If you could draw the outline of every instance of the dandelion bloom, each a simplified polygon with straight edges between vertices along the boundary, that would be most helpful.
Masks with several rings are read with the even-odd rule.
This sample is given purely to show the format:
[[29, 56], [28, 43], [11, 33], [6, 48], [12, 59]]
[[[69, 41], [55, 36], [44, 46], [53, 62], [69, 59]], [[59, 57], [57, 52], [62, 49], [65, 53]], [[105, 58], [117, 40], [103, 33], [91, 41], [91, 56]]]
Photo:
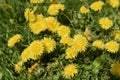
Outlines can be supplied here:
[[33, 11], [31, 11], [28, 16], [29, 16], [28, 20], [32, 22], [36, 20], [36, 16]]
[[44, 0], [30, 0], [30, 3], [43, 3]]
[[25, 62], [30, 59], [30, 55], [29, 48], [28, 46], [27, 48], [25, 48], [21, 54], [21, 58], [23, 62]]
[[115, 41], [110, 41], [106, 43], [105, 46], [105, 47], [107, 50], [108, 51], [112, 53], [116, 53], [119, 49], [119, 44]]
[[45, 22], [48, 28], [48, 30], [52, 32], [53, 33], [54, 33], [58, 30], [60, 23], [53, 17], [47, 17], [46, 19], [45, 17]]
[[42, 41], [46, 52], [50, 53], [51, 52], [56, 48], [56, 43], [54, 39], [44, 37], [44, 39]]
[[120, 3], [119, 0], [109, 0], [109, 4], [114, 8], [120, 7], [119, 6]]
[[43, 14], [38, 14], [36, 17], [36, 21], [42, 21], [44, 18]]
[[51, 15], [57, 15], [59, 12], [59, 10], [63, 11], [64, 9], [64, 5], [62, 4], [51, 4], [48, 9], [48, 14]]
[[34, 13], [35, 10], [32, 11], [28, 8], [26, 8], [24, 12], [24, 16], [27, 21], [31, 21], [32, 22], [36, 20], [36, 17]]
[[98, 48], [99, 49], [104, 49], [104, 42], [101, 40], [95, 40], [92, 45]]
[[69, 64], [64, 67], [63, 76], [68, 79], [71, 79], [69, 78], [74, 77], [74, 75], [78, 73], [78, 68], [77, 70], [78, 66], [77, 64]]
[[8, 40], [8, 45], [9, 47], [13, 47], [15, 44], [19, 42], [22, 37], [22, 35], [21, 34], [17, 34], [13, 36]]
[[62, 38], [61, 36], [60, 43], [62, 43], [63, 45], [67, 45], [65, 44], [70, 45], [72, 41], [72, 38], [69, 36], [63, 36]]
[[88, 44], [88, 42], [86, 38], [87, 37], [82, 36], [84, 35], [78, 34], [76, 36], [75, 34], [73, 41], [71, 43], [72, 48], [73, 47], [79, 52], [85, 51]]
[[33, 41], [30, 45], [29, 48], [29, 49], [31, 56], [30, 54], [31, 59], [36, 59], [42, 55], [44, 50], [44, 48], [42, 42], [38, 40]]
[[105, 17], [106, 18], [101, 18], [99, 19], [99, 23], [103, 29], [107, 30], [108, 29], [112, 27], [113, 25], [112, 19], [111, 21], [109, 18]]
[[37, 21], [33, 23], [32, 22], [30, 26], [29, 26], [31, 30], [34, 34], [39, 34], [41, 32], [46, 30], [47, 28], [46, 24], [44, 20], [40, 20], [42, 21]]
[[92, 3], [90, 6], [91, 9], [95, 11], [101, 10], [103, 5], [104, 5], [104, 2], [100, 1], [95, 1], [97, 2]]
[[70, 28], [67, 26], [62, 25], [62, 26], [59, 27], [57, 33], [60, 37], [67, 36], [71, 35], [70, 34]]
[[120, 40], [120, 30], [114, 30], [113, 33], [115, 41], [116, 40]]
[[116, 62], [111, 65], [111, 69], [110, 69], [113, 75], [118, 76], [116, 77], [120, 77], [120, 62]]
[[22, 69], [23, 63], [24, 62], [20, 61], [18, 63], [14, 65], [14, 67], [15, 65], [14, 70], [19, 73]]
[[80, 12], [83, 14], [85, 14], [89, 12], [89, 8], [88, 10], [85, 6], [81, 6], [83, 7], [80, 7]]
[[29, 19], [30, 9], [28, 8], [26, 8], [24, 12], [24, 16], [27, 21]]
[[64, 58], [69, 59], [75, 59], [73, 58], [77, 57], [78, 53], [75, 49], [75, 48], [70, 47], [66, 49], [65, 54], [66, 52], [66, 57]]

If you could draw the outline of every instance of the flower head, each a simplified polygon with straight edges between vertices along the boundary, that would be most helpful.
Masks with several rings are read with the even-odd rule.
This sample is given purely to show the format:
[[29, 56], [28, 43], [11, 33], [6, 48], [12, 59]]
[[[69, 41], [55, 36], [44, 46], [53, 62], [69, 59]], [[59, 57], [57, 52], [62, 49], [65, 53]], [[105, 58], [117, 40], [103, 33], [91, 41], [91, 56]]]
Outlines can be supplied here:
[[101, 40], [97, 40], [93, 42], [93, 46], [97, 47], [99, 49], [104, 49], [104, 42]]
[[29, 56], [33, 59], [36, 59], [42, 55], [44, 50], [43, 43], [41, 41], [37, 40], [34, 41], [30, 44], [29, 49], [31, 55]]
[[36, 17], [34, 13], [35, 11], [35, 9], [31, 11], [29, 8], [26, 8], [24, 12], [24, 16], [27, 21], [31, 21], [32, 22], [36, 20]]
[[53, 15], [54, 15], [58, 14], [59, 10], [63, 11], [64, 9], [64, 5], [62, 4], [51, 4], [48, 9], [48, 14]]
[[38, 14], [36, 17], [37, 20], [35, 21], [41, 21], [45, 18], [44, 17], [42, 14]]
[[61, 37], [60, 43], [64, 44], [65, 46], [65, 44], [70, 45], [72, 41], [72, 38], [69, 36], [65, 36]]
[[78, 73], [78, 69], [76, 68], [78, 68], [77, 64], [69, 64], [67, 65], [66, 65], [63, 72], [63, 76], [68, 79], [72, 77], [74, 77], [74, 75]]
[[113, 31], [114, 39], [116, 40], [120, 40], [120, 30], [117, 29]]
[[72, 48], [73, 47], [79, 52], [85, 51], [88, 44], [88, 42], [86, 38], [87, 37], [82, 36], [84, 35], [78, 34], [76, 36], [75, 34], [73, 41], [71, 43]]
[[113, 63], [111, 66], [111, 69], [110, 69], [113, 75], [117, 75], [115, 76], [120, 77], [120, 62], [115, 62], [117, 63]]
[[60, 23], [53, 17], [47, 17], [46, 19], [45, 17], [45, 22], [48, 28], [48, 30], [52, 32], [53, 33], [54, 33], [58, 30]]
[[32, 22], [36, 20], [36, 16], [32, 10], [29, 14], [29, 19], [28, 20]]
[[100, 1], [95, 1], [97, 2], [92, 3], [90, 6], [91, 9], [95, 11], [101, 10], [103, 5], [104, 5], [104, 2]]
[[24, 16], [27, 21], [29, 19], [30, 9], [28, 8], [26, 8], [24, 12]]
[[30, 3], [43, 3], [44, 0], [30, 0]]
[[22, 35], [21, 34], [17, 34], [13, 36], [8, 40], [8, 45], [9, 47], [13, 47], [15, 44], [19, 42], [22, 37]]
[[65, 54], [66, 52], [66, 57], [64, 58], [68, 59], [72, 59], [75, 58], [78, 54], [78, 52], [74, 49], [76, 48], [70, 47], [66, 49]]
[[112, 53], [116, 53], [119, 49], [119, 44], [115, 41], [110, 41], [106, 43], [105, 46], [105, 47], [107, 50], [108, 51]]
[[46, 30], [47, 28], [46, 24], [44, 20], [40, 20], [42, 21], [37, 21], [33, 23], [32, 22], [30, 26], [29, 26], [31, 30], [34, 34], [39, 34], [41, 32]]
[[99, 19], [99, 23], [103, 29], [107, 30], [108, 29], [112, 27], [113, 25], [112, 19], [111, 21], [109, 18], [105, 17], [106, 18], [101, 18]]
[[43, 45], [45, 49], [45, 51], [49, 53], [53, 51], [56, 47], [56, 43], [54, 39], [48, 38], [45, 37], [42, 41], [43, 43]]
[[60, 37], [67, 36], [71, 35], [70, 34], [70, 28], [67, 26], [62, 25], [62, 26], [59, 27], [57, 32]]
[[85, 14], [89, 12], [89, 8], [88, 10], [85, 6], [81, 6], [83, 7], [80, 7], [80, 12], [83, 14]]
[[26, 48], [25, 48], [21, 54], [21, 58], [23, 62], [25, 62], [30, 59], [30, 55], [31, 56], [29, 51], [29, 47], [28, 47]]
[[119, 0], [109, 0], [109, 4], [114, 8], [120, 7], [119, 6], [120, 3]]
[[24, 62], [20, 61], [16, 64], [15, 65], [14, 70], [19, 73], [22, 69], [23, 63]]

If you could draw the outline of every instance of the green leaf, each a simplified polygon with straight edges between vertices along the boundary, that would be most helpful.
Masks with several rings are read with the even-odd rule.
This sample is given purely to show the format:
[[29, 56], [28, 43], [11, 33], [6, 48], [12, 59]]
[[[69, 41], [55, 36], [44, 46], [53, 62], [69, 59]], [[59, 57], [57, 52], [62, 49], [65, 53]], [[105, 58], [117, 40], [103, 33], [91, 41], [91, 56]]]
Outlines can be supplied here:
[[2, 78], [3, 74], [0, 72], [0, 80], [2, 80]]

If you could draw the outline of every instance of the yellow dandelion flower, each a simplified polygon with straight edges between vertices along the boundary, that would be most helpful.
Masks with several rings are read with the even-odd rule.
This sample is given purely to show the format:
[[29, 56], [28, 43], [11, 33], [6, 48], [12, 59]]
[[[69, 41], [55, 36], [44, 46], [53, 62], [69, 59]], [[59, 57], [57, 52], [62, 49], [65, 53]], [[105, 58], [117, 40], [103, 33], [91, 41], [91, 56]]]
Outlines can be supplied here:
[[38, 41], [40, 40], [36, 40], [34, 41], [30, 44], [29, 49], [31, 56], [30, 54], [31, 59], [37, 59], [39, 57], [43, 54], [44, 48], [42, 42]]
[[19, 73], [22, 69], [23, 63], [23, 61], [20, 61], [16, 64], [15, 65], [14, 70]]
[[119, 49], [119, 44], [115, 41], [110, 41], [106, 43], [105, 46], [105, 47], [107, 50], [108, 51], [112, 53], [116, 53]]
[[58, 14], [59, 10], [56, 5], [57, 4], [51, 4], [48, 9], [48, 14], [50, 15], [54, 15]]
[[30, 3], [43, 3], [45, 1], [43, 0], [30, 0]]
[[103, 29], [107, 30], [108, 29], [112, 27], [113, 25], [112, 19], [111, 21], [109, 18], [105, 17], [106, 18], [101, 18], [99, 19], [99, 23]]
[[8, 45], [9, 47], [13, 47], [15, 44], [19, 42], [22, 37], [22, 35], [21, 34], [17, 34], [13, 36], [8, 40]]
[[72, 38], [69, 36], [64, 36], [60, 39], [60, 43], [64, 44], [64, 45], [68, 44], [66, 45], [70, 45], [72, 41]]
[[95, 40], [92, 45], [98, 48], [99, 49], [104, 49], [104, 42], [101, 40]]
[[100, 1], [95, 1], [97, 2], [92, 3], [90, 6], [91, 9], [95, 11], [100, 11], [101, 10], [103, 5], [104, 5], [104, 2]]
[[70, 34], [70, 28], [66, 26], [63, 25], [59, 27], [57, 33], [60, 37], [67, 36], [71, 35]]
[[36, 16], [33, 11], [31, 11], [28, 16], [28, 20], [31, 22], [35, 21], [36, 20]]
[[32, 25], [33, 27], [34, 22], [28, 22], [28, 26], [31, 30]]
[[114, 8], [115, 8], [119, 7], [120, 1], [118, 0], [109, 0], [109, 4]]
[[29, 47], [28, 47], [26, 48], [25, 48], [21, 54], [21, 58], [23, 62], [27, 62], [27, 59], [28, 61], [31, 57], [29, 56], [31, 56], [29, 51]]
[[29, 19], [30, 9], [28, 8], [26, 8], [24, 12], [24, 16], [27, 21]]
[[117, 63], [113, 63], [111, 66], [111, 69], [110, 69], [113, 75], [118, 76], [116, 77], [120, 77], [120, 62], [115, 62]]
[[70, 47], [68, 48], [67, 48], [65, 52], [66, 54], [65, 59], [75, 59], [73, 58], [77, 57], [78, 53], [75, 48], [71, 47]]
[[28, 8], [26, 8], [24, 12], [24, 16], [27, 21], [31, 21], [32, 22], [36, 20], [36, 15], [33, 13], [37, 10], [37, 6], [36, 6], [32, 9], [34, 10], [32, 10]]
[[54, 33], [58, 30], [60, 23], [53, 17], [49, 17], [45, 18], [45, 21], [49, 31], [52, 31], [50, 32]]
[[120, 30], [114, 30], [113, 33], [115, 41], [116, 40], [120, 40]]
[[35, 21], [42, 21], [44, 18], [45, 17], [41, 14], [37, 15], [36, 18], [37, 20]]
[[31, 23], [29, 27], [30, 27], [31, 31], [35, 34], [39, 34], [41, 32], [46, 30], [47, 28], [47, 26], [44, 20], [40, 20], [42, 21], [36, 21], [35, 23]]
[[56, 43], [54, 39], [44, 37], [44, 39], [42, 41], [46, 52], [50, 53], [51, 52], [56, 48]]
[[59, 10], [63, 11], [64, 9], [64, 5], [62, 4], [51, 4], [48, 9], [48, 14], [51, 15], [57, 15], [59, 12]]
[[74, 75], [78, 73], [78, 65], [76, 64], [70, 64], [66, 65], [63, 72], [63, 76], [68, 79], [72, 78], [70, 77], [74, 77]]
[[80, 52], [85, 51], [88, 44], [88, 42], [86, 38], [87, 37], [82, 36], [84, 35], [78, 34], [76, 36], [75, 34], [73, 41], [71, 42], [71, 46], [75, 48], [76, 50]]
[[83, 7], [80, 7], [80, 12], [83, 14], [85, 14], [89, 12], [89, 8], [88, 10], [85, 6], [81, 6]]

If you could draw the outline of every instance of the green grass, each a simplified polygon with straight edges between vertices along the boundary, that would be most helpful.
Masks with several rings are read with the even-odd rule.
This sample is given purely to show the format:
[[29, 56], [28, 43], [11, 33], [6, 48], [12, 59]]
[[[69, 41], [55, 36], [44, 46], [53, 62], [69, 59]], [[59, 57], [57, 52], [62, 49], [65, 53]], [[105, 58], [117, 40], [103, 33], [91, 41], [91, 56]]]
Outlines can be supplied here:
[[[34, 6], [33, 4], [31, 5], [28, 0], [0, 0], [0, 80], [67, 80], [62, 76], [61, 72], [66, 64], [72, 63], [76, 63], [80, 66], [79, 71], [77, 75], [76, 74], [74, 78], [71, 78], [71, 80], [116, 80], [120, 79], [110, 73], [111, 64], [115, 62], [116, 61], [120, 61], [120, 49], [116, 54], [112, 54], [106, 51], [107, 50], [103, 51], [96, 49], [98, 48], [92, 48], [89, 46], [87, 50], [84, 55], [79, 53], [78, 57], [74, 60], [64, 60], [65, 54], [62, 54], [65, 52], [66, 46], [61, 45], [60, 46], [58, 41], [57, 46], [57, 50], [56, 50], [50, 54], [46, 55], [46, 54], [42, 57], [40, 66], [32, 73], [32, 77], [28, 74], [27, 69], [29, 67], [37, 61], [31, 60], [25, 63], [23, 68], [24, 70], [23, 71], [19, 73], [15, 72], [14, 67], [14, 66], [20, 59], [21, 52], [33, 41], [37, 39], [42, 39], [44, 35], [51, 36], [57, 40], [55, 41], [59, 40], [59, 37], [56, 38], [57, 35], [51, 33], [46, 31], [38, 35], [34, 35], [28, 28], [28, 24], [24, 17], [24, 10], [29, 7], [29, 8]], [[59, 13], [56, 17], [60, 23], [65, 25], [70, 26], [70, 27], [72, 31], [72, 36], [77, 33], [83, 33], [86, 25], [89, 26], [95, 35], [95, 39], [93, 41], [98, 38], [103, 40], [106, 42], [113, 39], [113, 36], [111, 32], [115, 29], [120, 29], [120, 20], [119, 15], [120, 17], [120, 7], [116, 9], [111, 9], [110, 5], [106, 4], [106, 7], [103, 8], [102, 12], [94, 13], [96, 12], [92, 11], [87, 15], [83, 15], [79, 13], [79, 9], [81, 5], [85, 4], [86, 5], [91, 4], [94, 0], [88, 1], [90, 0], [85, 0], [84, 2], [80, 2], [80, 0], [61, 0], [61, 2], [65, 4], [66, 8], [64, 12]], [[97, 20], [103, 16], [107, 16], [111, 18], [112, 19], [114, 23], [114, 27], [107, 31], [105, 31], [100, 28]], [[21, 34], [23, 37], [19, 44], [16, 44], [16, 46], [10, 49], [7, 45], [9, 38], [18, 33]], [[42, 13], [46, 16], [50, 16], [43, 10], [46, 10], [50, 3], [47, 0], [45, 3], [38, 5], [39, 7], [39, 12], [37, 13]], [[7, 8], [2, 4], [8, 4], [12, 7], [11, 8]], [[92, 42], [89, 42], [91, 46]], [[120, 43], [120, 40], [117, 41]], [[101, 0], [104, 1], [106, 0]]]

